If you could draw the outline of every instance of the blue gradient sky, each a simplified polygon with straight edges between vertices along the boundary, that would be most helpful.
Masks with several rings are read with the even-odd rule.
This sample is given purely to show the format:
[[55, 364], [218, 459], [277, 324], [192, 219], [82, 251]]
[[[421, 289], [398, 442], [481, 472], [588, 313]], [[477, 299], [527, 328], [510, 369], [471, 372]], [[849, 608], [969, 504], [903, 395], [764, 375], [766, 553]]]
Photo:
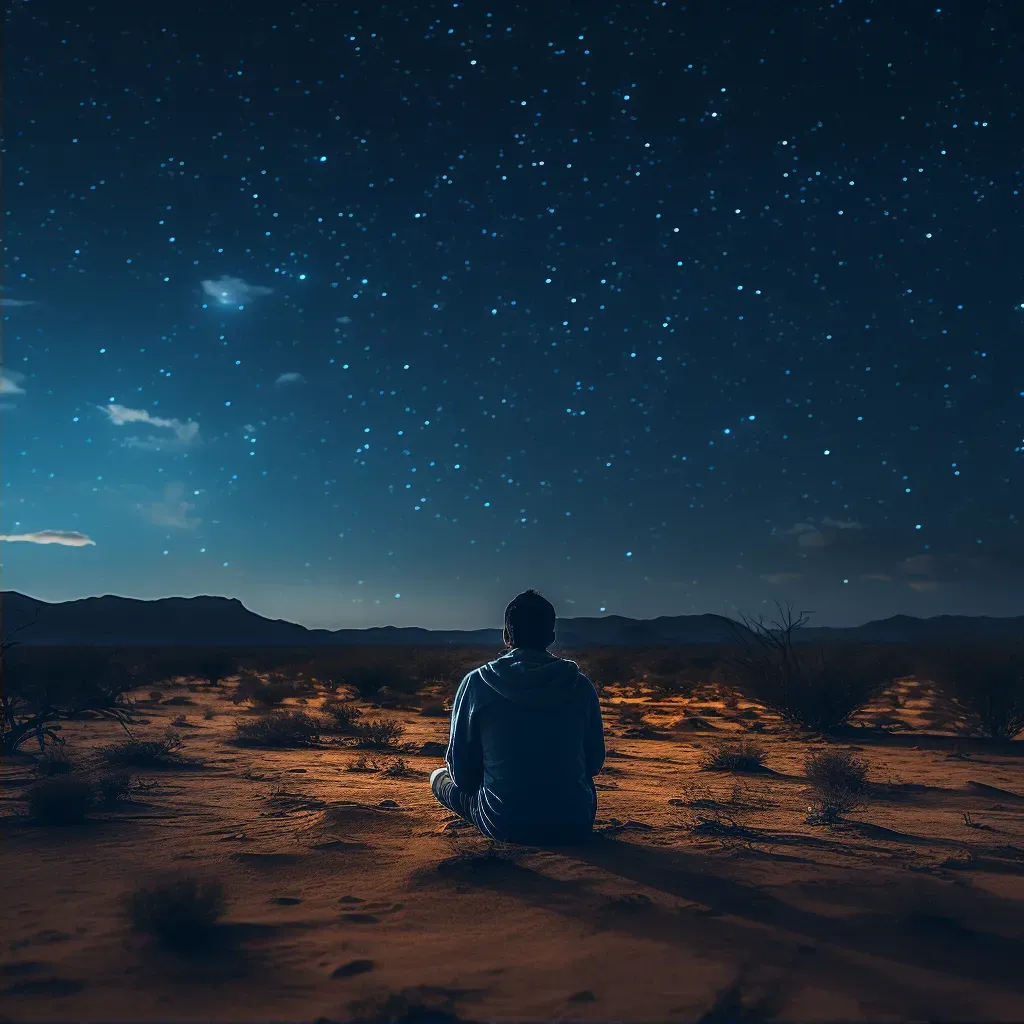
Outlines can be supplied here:
[[847, 4], [809, 14], [719, 6], [699, 14], [648, 5], [591, 4], [491, 18], [480, 5], [410, 6], [352, 13], [330, 3], [183, 10], [56, 4], [15, 3], [7, 16], [2, 487], [3, 586], [53, 601], [95, 594], [237, 596], [256, 611], [314, 626], [416, 625], [471, 628], [499, 623], [506, 600], [529, 585], [549, 595], [561, 616], [763, 612], [778, 598], [814, 612], [814, 624], [852, 624], [896, 612], [1023, 614], [1020, 469], [1024, 442], [1024, 290], [1018, 253], [1021, 213], [1019, 32], [999, 5], [957, 15], [911, 5]]

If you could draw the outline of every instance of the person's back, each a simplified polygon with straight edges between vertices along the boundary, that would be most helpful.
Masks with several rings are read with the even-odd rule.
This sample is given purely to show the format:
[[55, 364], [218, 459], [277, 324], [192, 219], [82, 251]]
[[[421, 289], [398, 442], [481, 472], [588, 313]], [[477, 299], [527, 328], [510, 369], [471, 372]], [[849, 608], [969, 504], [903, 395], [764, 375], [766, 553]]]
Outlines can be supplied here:
[[[437, 799], [476, 824], [487, 836], [504, 841], [538, 844], [575, 842], [590, 832], [596, 812], [596, 791], [592, 779], [602, 768], [604, 757], [603, 727], [596, 690], [574, 662], [552, 656], [543, 648], [553, 640], [554, 608], [531, 590], [517, 598], [506, 611], [506, 641], [511, 651], [466, 675], [456, 693], [445, 769], [437, 769], [430, 781]], [[532, 645], [515, 645], [516, 603], [530, 611], [550, 609], [550, 627], [518, 630]]]

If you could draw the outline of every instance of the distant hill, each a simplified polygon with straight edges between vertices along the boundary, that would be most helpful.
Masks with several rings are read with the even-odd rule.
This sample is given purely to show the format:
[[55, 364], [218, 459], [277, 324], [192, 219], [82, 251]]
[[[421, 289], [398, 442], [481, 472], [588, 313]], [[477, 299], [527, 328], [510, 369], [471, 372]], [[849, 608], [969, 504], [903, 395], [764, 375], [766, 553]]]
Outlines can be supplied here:
[[[501, 646], [501, 629], [445, 630], [389, 626], [360, 629], [311, 629], [279, 619], [268, 619], [249, 610], [238, 600], [219, 597], [167, 598], [149, 601], [111, 596], [94, 597], [60, 603], [47, 603], [12, 591], [0, 593], [0, 633], [9, 636], [18, 629], [16, 640], [25, 645], [54, 646], [213, 646], [233, 648], [365, 645], [382, 646]], [[728, 642], [744, 626], [723, 616], [706, 614], [637, 620], [620, 616], [560, 618], [557, 625], [556, 647], [701, 645]], [[945, 616], [928, 619], [897, 616], [852, 628], [812, 627], [800, 631], [800, 641], [903, 642], [931, 643], [956, 639], [991, 639], [1024, 636], [1024, 618]]]

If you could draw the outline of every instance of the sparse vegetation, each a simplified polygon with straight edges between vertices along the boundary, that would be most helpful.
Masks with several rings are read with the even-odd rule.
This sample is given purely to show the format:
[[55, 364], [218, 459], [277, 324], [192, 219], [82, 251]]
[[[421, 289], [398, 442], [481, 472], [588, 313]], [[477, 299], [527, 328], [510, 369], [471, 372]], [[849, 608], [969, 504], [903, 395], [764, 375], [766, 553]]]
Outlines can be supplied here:
[[934, 657], [930, 673], [954, 702], [966, 715], [969, 726], [983, 737], [997, 741], [1009, 741], [1024, 731], [1024, 642], [994, 642], [983, 644], [957, 645]]
[[75, 718], [90, 717], [111, 719], [125, 724], [129, 710], [122, 700], [130, 681], [125, 666], [110, 654], [98, 651], [21, 647], [10, 637], [0, 644], [0, 666], [4, 684], [0, 692], [0, 753], [14, 753], [27, 740], [34, 738], [42, 752], [47, 739], [56, 742], [60, 740], [61, 721]]
[[742, 739], [738, 741], [721, 740], [703, 750], [700, 759], [701, 768], [708, 771], [741, 772], [760, 772], [766, 769], [767, 750], [761, 743], [752, 739]]
[[134, 738], [101, 748], [100, 753], [105, 763], [112, 766], [127, 768], [169, 768], [182, 767], [190, 763], [180, 752], [184, 742], [180, 734], [169, 730], [162, 739], [142, 740]]
[[407, 761], [403, 758], [399, 757], [382, 769], [380, 773], [383, 777], [390, 778], [404, 778], [418, 776], [420, 773], [410, 767]]
[[226, 910], [223, 885], [218, 882], [202, 880], [194, 876], [187, 875], [134, 891], [125, 898], [124, 903], [134, 929], [151, 935], [164, 945], [178, 950], [206, 944], [212, 936], [216, 925]]
[[236, 722], [236, 736], [238, 741], [248, 745], [282, 747], [294, 747], [309, 746], [319, 742], [323, 730], [320, 722], [305, 711], [276, 711], [264, 714], [255, 719]]
[[809, 820], [813, 823], [835, 824], [842, 816], [863, 807], [868, 791], [867, 775], [868, 767], [866, 762], [859, 759], [850, 751], [837, 749], [826, 749], [808, 755], [805, 765], [805, 774], [812, 792]]
[[321, 711], [326, 720], [327, 726], [331, 731], [346, 734], [354, 734], [357, 730], [357, 720], [362, 717], [362, 712], [353, 701], [341, 700], [333, 697], [325, 700], [322, 706]]
[[389, 749], [395, 747], [405, 731], [405, 727], [397, 721], [391, 719], [373, 718], [357, 725], [356, 732], [358, 739], [357, 746], [372, 749]]
[[74, 759], [68, 750], [66, 743], [62, 741], [47, 744], [36, 764], [36, 773], [43, 777], [49, 777], [69, 774], [75, 770], [76, 764]]
[[290, 678], [280, 673], [269, 673], [264, 677], [252, 671], [246, 670], [241, 673], [233, 699], [237, 704], [247, 700], [256, 706], [271, 707], [279, 705], [289, 698], [296, 698], [310, 695], [314, 690], [313, 685], [309, 680]]
[[186, 715], [181, 714], [172, 719], [171, 725], [176, 728], [183, 728], [191, 725]]
[[795, 633], [807, 623], [809, 617], [779, 606], [779, 620], [744, 619], [745, 631], [736, 633], [736, 648], [724, 667], [732, 684], [745, 696], [760, 703], [786, 720], [807, 729], [823, 732], [831, 732], [847, 724], [853, 715], [888, 686], [897, 672], [885, 669], [874, 651], [848, 644], [830, 649], [820, 645], [797, 643]]
[[27, 797], [29, 815], [34, 822], [41, 825], [78, 825], [85, 821], [93, 805], [94, 797], [92, 788], [86, 780], [76, 777], [58, 776], [38, 782], [28, 790]]
[[203, 719], [207, 721], [213, 720], [216, 716], [216, 710], [212, 707], [206, 707], [203, 713]]

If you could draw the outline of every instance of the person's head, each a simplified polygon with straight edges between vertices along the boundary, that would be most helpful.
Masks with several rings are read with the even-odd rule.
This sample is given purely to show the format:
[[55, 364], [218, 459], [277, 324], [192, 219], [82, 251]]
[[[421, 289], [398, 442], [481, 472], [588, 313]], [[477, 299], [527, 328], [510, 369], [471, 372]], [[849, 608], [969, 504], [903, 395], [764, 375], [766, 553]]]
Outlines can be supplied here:
[[522, 647], [544, 650], [555, 640], [555, 623], [556, 617], [554, 606], [533, 589], [528, 589], [514, 598], [506, 607], [503, 636], [506, 646], [511, 648]]

